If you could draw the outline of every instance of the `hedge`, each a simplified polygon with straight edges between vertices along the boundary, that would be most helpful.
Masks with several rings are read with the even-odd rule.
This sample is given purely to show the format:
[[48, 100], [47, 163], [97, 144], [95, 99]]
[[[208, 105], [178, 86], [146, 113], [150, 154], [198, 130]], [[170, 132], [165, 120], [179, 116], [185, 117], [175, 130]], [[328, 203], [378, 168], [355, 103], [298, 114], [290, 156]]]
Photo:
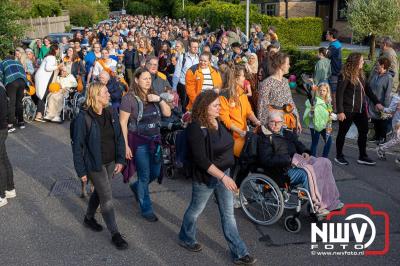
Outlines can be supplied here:
[[[319, 45], [320, 43], [323, 30], [322, 21], [320, 18], [311, 17], [295, 18], [286, 19], [282, 17], [272, 17], [259, 13], [257, 6], [252, 5], [250, 9], [250, 24], [255, 23], [261, 24], [262, 28], [266, 30], [270, 26], [274, 26], [277, 28], [277, 32], [280, 42], [284, 45], [291, 45], [295, 46], [304, 45]], [[245, 28], [245, 5], [237, 5], [229, 3], [216, 1], [207, 1], [197, 6], [193, 5], [186, 6], [184, 11], [177, 7], [174, 16], [188, 19], [193, 22], [197, 19], [206, 19], [209, 23], [213, 30], [223, 25], [229, 28], [239, 26], [244, 32]]]
[[132, 1], [134, 2], [130, 2], [127, 7], [127, 13], [130, 14], [134, 15], [138, 14], [143, 15], [147, 15], [151, 14], [151, 9], [150, 5], [147, 4], [142, 2]]

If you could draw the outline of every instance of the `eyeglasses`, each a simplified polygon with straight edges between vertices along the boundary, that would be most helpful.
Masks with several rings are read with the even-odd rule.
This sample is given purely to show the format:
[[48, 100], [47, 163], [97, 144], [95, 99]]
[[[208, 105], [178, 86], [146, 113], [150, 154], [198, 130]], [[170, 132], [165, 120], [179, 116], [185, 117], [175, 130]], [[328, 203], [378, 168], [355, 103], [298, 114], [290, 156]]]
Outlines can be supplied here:
[[281, 120], [279, 121], [269, 121], [269, 124], [274, 125], [279, 125], [283, 123], [283, 121]]

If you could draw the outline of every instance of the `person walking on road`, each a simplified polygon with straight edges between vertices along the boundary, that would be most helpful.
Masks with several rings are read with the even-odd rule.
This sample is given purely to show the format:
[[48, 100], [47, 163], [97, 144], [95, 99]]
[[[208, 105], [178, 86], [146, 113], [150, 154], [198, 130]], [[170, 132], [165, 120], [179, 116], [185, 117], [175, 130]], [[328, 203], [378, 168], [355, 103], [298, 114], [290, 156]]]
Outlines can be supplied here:
[[125, 164], [125, 145], [117, 113], [108, 106], [110, 99], [110, 95], [105, 85], [100, 83], [92, 83], [87, 91], [86, 110], [80, 112], [76, 120], [72, 122], [71, 130], [72, 132], [72, 145], [74, 166], [78, 176], [85, 183], [88, 177], [92, 180], [95, 189], [89, 200], [87, 211], [84, 220], [84, 225], [94, 231], [99, 232], [104, 228], [96, 221], [95, 216], [96, 211], [100, 204], [101, 213], [108, 229], [112, 236], [112, 243], [120, 250], [128, 248], [128, 244], [122, 237], [118, 230], [112, 199], [111, 179], [117, 174], [121, 172]]
[[233, 150], [234, 142], [232, 136], [227, 129], [218, 119], [220, 112], [220, 104], [219, 95], [213, 90], [208, 90], [201, 93], [195, 100], [192, 111], [192, 122], [188, 127], [188, 144], [192, 166], [193, 181], [192, 186], [192, 198], [190, 204], [185, 213], [179, 235], [180, 245], [186, 249], [193, 252], [198, 252], [202, 250], [202, 245], [197, 242], [196, 235], [196, 229], [197, 219], [204, 209], [211, 194], [215, 193], [218, 204], [224, 235], [230, 249], [235, 264], [241, 264], [250, 265], [255, 263], [256, 259], [250, 256], [246, 246], [242, 239], [240, 238], [234, 215], [233, 200], [233, 192], [237, 192], [237, 187], [234, 180], [230, 176], [229, 170], [234, 164], [234, 159]]
[[8, 99], [6, 91], [4, 85], [0, 80], [0, 208], [8, 203], [8, 198], [12, 198], [16, 197], [16, 195], [13, 178], [13, 170], [7, 154], [5, 142], [8, 134], [7, 126], [8, 126], [7, 120], [8, 110]]

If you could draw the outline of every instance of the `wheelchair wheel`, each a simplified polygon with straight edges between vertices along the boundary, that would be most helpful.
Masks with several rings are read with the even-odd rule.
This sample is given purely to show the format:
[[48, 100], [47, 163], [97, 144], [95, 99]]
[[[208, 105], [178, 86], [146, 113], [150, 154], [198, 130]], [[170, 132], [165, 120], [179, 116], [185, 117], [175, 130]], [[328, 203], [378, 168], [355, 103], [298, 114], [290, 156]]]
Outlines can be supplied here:
[[34, 119], [36, 115], [36, 106], [33, 101], [30, 97], [24, 97], [22, 101], [23, 109], [23, 116], [25, 121], [28, 122], [32, 122]]
[[301, 229], [301, 223], [298, 217], [295, 217], [292, 215], [285, 217], [284, 225], [286, 230], [292, 233], [298, 233]]
[[271, 225], [278, 221], [282, 216], [284, 209], [284, 201], [282, 193], [276, 183], [270, 178], [262, 174], [250, 174], [242, 183], [240, 190], [240, 200], [243, 210], [250, 220], [261, 225]]

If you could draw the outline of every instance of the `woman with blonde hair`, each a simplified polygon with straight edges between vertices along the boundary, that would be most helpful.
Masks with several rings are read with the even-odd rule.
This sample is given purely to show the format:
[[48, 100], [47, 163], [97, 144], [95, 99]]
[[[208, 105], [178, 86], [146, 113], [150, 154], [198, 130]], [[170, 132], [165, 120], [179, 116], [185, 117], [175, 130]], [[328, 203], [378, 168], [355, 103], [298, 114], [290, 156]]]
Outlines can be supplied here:
[[72, 146], [74, 166], [78, 177], [85, 183], [89, 177], [94, 185], [94, 191], [89, 200], [88, 206], [84, 220], [84, 225], [94, 231], [99, 232], [104, 228], [95, 220], [95, 212], [100, 204], [101, 213], [109, 231], [112, 236], [112, 243], [119, 249], [126, 249], [128, 245], [119, 232], [116, 222], [114, 208], [112, 202], [112, 197], [111, 180], [113, 176], [121, 172], [125, 164], [125, 144], [121, 129], [118, 121], [118, 114], [109, 107], [110, 95], [106, 86], [100, 83], [92, 83], [87, 91], [86, 110], [81, 111], [71, 126], [72, 134]]
[[27, 71], [27, 56], [24, 49], [20, 47], [17, 47], [15, 51], [15, 59], [21, 63], [23, 66], [26, 73]]
[[146, 59], [150, 56], [154, 56], [154, 49], [151, 44], [151, 43], [148, 38], [144, 37], [139, 38], [138, 47], [134, 57], [134, 62], [135, 68], [142, 67], [146, 66], [145, 65]]

